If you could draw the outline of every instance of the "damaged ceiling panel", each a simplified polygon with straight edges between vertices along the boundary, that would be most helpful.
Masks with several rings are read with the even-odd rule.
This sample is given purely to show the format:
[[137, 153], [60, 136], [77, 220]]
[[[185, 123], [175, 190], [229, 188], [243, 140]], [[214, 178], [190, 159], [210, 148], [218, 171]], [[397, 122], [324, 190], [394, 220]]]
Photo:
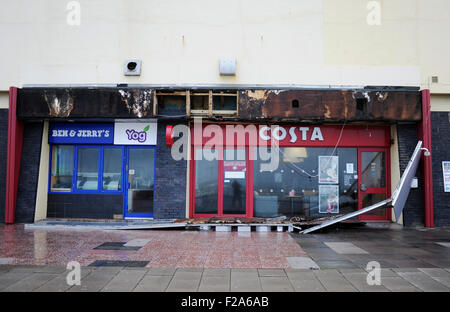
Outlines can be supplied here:
[[[226, 117], [227, 121], [255, 121], [300, 122], [385, 121], [389, 122], [404, 121], [421, 121], [421, 95], [419, 90], [399, 90], [391, 88], [380, 88], [378, 89], [299, 89], [288, 90], [266, 89], [228, 89], [224, 91], [233, 91], [238, 93], [237, 113]], [[18, 100], [18, 119], [77, 118], [135, 118], [158, 117], [155, 96], [157, 89], [147, 88], [89, 88], [29, 88], [19, 89]], [[209, 114], [203, 115], [205, 119], [216, 120], [223, 119], [219, 112], [210, 110]], [[189, 119], [191, 101], [186, 101], [186, 114], [184, 118]], [[187, 94], [194, 89], [183, 89]]]
[[239, 118], [246, 119], [263, 118], [280, 121], [302, 120], [307, 121], [403, 121], [419, 121], [421, 117], [421, 97], [419, 91], [391, 91], [345, 90], [241, 90], [239, 94]]

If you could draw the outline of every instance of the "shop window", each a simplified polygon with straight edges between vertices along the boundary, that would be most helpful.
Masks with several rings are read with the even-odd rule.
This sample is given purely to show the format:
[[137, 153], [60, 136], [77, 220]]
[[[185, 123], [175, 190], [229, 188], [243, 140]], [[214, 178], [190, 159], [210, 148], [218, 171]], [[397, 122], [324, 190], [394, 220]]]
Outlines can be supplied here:
[[[356, 211], [358, 207], [357, 178], [357, 148], [338, 148], [332, 156], [333, 148], [318, 148], [291, 147], [287, 148], [280, 148], [279, 157], [279, 164], [276, 169], [269, 171], [263, 171], [261, 165], [266, 162], [258, 159], [254, 161], [254, 217], [272, 217], [283, 216], [290, 217], [297, 216], [307, 219], [328, 216]], [[255, 153], [259, 152], [257, 147]]]
[[95, 193], [114, 192], [122, 192], [122, 178], [123, 148], [115, 146], [89, 146], [67, 145], [52, 145], [51, 154], [51, 164], [49, 190], [51, 192], [70, 192], [74, 193], [83, 192]]
[[122, 169], [122, 149], [118, 148], [104, 148], [103, 155], [103, 190], [112, 191], [121, 191]]
[[84, 147], [78, 148], [77, 161], [77, 190], [98, 190], [98, 179], [99, 157], [99, 152], [98, 148], [91, 148]]
[[52, 148], [51, 175], [50, 188], [52, 192], [72, 192], [73, 166], [73, 146], [58, 145], [54, 145]]
[[[199, 149], [195, 149], [195, 164], [195, 214], [218, 214], [218, 160], [206, 160], [202, 155], [203, 150]], [[212, 150], [213, 154], [217, 150]]]

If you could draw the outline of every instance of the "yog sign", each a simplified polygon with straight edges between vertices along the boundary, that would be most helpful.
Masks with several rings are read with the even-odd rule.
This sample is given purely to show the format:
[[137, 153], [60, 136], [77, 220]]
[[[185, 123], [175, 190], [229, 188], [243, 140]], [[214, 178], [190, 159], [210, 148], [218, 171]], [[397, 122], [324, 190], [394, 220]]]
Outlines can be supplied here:
[[114, 125], [114, 145], [156, 145], [157, 139], [157, 122], [153, 121], [133, 122], [133, 123], [122, 121], [118, 122], [116, 121]]

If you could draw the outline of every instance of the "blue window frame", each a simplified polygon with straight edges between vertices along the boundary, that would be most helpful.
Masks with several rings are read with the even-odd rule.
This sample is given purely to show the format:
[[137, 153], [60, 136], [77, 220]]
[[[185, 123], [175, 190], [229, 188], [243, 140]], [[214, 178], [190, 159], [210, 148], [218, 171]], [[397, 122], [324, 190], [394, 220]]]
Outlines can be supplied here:
[[123, 193], [124, 187], [123, 167], [125, 156], [125, 150], [124, 146], [109, 145], [50, 145], [50, 157], [49, 184], [48, 193], [55, 193], [90, 194], [119, 194]]

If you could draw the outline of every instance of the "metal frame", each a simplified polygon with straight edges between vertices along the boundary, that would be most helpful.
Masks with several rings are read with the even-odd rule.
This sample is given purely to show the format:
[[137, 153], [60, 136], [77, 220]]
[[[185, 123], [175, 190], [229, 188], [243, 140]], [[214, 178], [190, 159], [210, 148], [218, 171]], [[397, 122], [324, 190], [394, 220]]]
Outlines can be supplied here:
[[155, 213], [128, 213], [127, 204], [128, 206], [128, 187], [129, 189], [128, 180], [129, 153], [129, 149], [152, 149], [154, 153], [154, 160], [153, 164], [154, 168], [153, 187], [154, 185], [153, 194], [153, 212], [155, 207], [156, 182], [156, 146], [152, 145], [145, 146], [143, 145], [131, 145], [127, 146], [124, 146], [125, 152], [125, 158], [124, 162], [125, 166], [124, 165], [122, 169], [123, 185], [124, 185], [123, 190], [123, 219], [153, 219]]

